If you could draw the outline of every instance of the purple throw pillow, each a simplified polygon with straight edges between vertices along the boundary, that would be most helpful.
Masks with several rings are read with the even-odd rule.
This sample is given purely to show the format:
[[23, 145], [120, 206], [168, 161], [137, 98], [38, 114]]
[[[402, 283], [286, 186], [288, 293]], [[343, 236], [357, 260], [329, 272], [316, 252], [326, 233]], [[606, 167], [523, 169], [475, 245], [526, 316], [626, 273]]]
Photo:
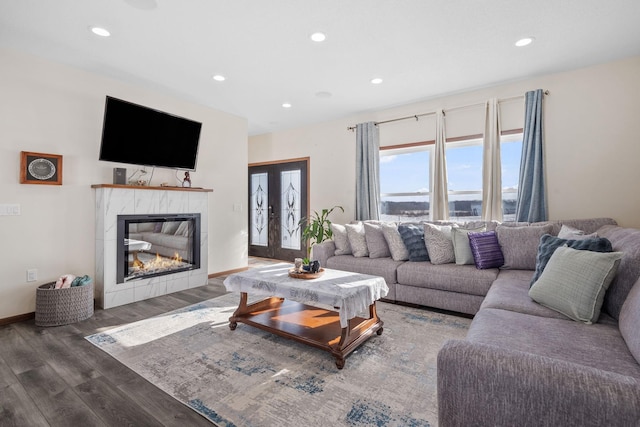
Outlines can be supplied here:
[[495, 231], [468, 233], [469, 241], [475, 264], [477, 269], [485, 269], [501, 267], [504, 263], [504, 258]]

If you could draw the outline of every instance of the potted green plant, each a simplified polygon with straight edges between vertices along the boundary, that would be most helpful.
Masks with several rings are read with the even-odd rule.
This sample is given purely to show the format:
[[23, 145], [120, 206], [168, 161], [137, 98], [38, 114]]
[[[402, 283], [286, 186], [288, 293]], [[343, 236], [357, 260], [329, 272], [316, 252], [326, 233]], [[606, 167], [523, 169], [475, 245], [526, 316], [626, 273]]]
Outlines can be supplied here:
[[[339, 206], [335, 206], [330, 209], [322, 209], [320, 213], [314, 211], [312, 216], [303, 218], [299, 222], [299, 227], [303, 227], [302, 232], [302, 236], [307, 245], [307, 249], [310, 256], [311, 256], [312, 245], [321, 243], [332, 238], [331, 222], [328, 217], [335, 209], [339, 209], [344, 213], [343, 207]], [[308, 259], [306, 259], [308, 264]]]

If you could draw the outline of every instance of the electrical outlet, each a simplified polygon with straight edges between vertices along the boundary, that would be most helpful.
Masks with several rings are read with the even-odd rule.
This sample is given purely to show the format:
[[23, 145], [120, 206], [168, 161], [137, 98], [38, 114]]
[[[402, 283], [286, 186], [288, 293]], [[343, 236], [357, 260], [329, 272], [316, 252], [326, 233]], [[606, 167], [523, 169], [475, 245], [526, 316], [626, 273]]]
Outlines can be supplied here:
[[21, 214], [21, 211], [20, 204], [0, 204], [0, 216], [17, 216]]
[[38, 274], [38, 270], [36, 269], [28, 269], [27, 272], [27, 282], [32, 282], [37, 281]]

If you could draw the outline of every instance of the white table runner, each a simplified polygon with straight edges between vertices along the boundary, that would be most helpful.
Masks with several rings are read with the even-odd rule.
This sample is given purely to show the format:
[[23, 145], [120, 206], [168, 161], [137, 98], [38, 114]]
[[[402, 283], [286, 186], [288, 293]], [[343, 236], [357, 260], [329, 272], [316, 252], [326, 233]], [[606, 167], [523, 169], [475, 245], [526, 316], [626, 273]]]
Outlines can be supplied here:
[[230, 275], [223, 281], [227, 290], [233, 292], [245, 292], [250, 295], [275, 296], [313, 305], [315, 303], [337, 308], [342, 329], [348, 326], [348, 320], [366, 311], [373, 302], [387, 295], [389, 290], [383, 278], [375, 276], [329, 269], [325, 269], [324, 273], [320, 278], [308, 280], [291, 278], [287, 273], [294, 265], [285, 263], [248, 270]]

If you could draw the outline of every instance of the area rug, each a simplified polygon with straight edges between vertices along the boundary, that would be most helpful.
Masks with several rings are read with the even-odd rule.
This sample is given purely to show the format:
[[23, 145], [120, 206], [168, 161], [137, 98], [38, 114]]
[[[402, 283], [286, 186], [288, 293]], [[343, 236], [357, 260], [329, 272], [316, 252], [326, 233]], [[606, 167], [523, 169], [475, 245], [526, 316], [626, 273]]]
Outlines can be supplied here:
[[228, 319], [238, 305], [239, 295], [228, 294], [159, 316], [118, 327], [86, 337], [92, 343], [167, 393], [220, 426], [262, 427], [267, 426], [437, 426], [436, 355], [442, 344], [448, 339], [465, 337], [470, 319], [393, 304], [378, 302], [378, 312], [384, 323], [384, 332], [379, 336], [375, 335], [348, 357], [344, 369], [338, 370], [330, 353], [291, 341], [240, 323], [234, 332], [228, 328]]

